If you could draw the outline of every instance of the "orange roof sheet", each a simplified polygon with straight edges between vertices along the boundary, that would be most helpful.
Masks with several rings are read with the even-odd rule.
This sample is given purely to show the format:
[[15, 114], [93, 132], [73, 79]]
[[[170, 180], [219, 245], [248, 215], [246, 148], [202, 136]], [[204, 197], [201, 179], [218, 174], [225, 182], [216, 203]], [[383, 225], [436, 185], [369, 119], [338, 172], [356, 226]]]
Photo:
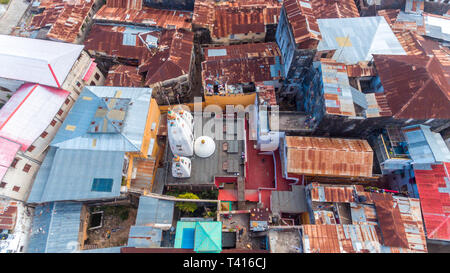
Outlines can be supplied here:
[[192, 12], [168, 10], [162, 10], [146, 7], [139, 10], [123, 8], [115, 8], [105, 5], [98, 11], [94, 17], [95, 20], [123, 23], [132, 23], [143, 24], [149, 26], [153, 26], [168, 29], [191, 29]]
[[45, 10], [40, 14], [33, 17], [29, 27], [31, 29], [39, 29], [43, 27], [51, 26], [46, 36], [50, 39], [55, 40], [72, 43], [76, 42], [79, 33], [85, 21], [93, 7], [94, 1], [87, 2], [85, 1], [77, 3], [77, 2], [57, 2], [53, 4], [44, 3]]
[[232, 34], [243, 34], [251, 32], [255, 33], [260, 32], [265, 32], [265, 26], [271, 24], [277, 24], [280, 13], [281, 7], [280, 3], [275, 0], [267, 1], [256, 0], [248, 1], [226, 1], [217, 3], [212, 0], [197, 0], [194, 7], [193, 24], [202, 27], [210, 29], [212, 36], [218, 38], [223, 37], [227, 37]]
[[366, 140], [316, 137], [310, 137], [286, 136], [287, 156], [287, 169], [288, 173], [298, 174], [313, 175], [336, 177], [372, 177], [373, 152], [372, 149]]

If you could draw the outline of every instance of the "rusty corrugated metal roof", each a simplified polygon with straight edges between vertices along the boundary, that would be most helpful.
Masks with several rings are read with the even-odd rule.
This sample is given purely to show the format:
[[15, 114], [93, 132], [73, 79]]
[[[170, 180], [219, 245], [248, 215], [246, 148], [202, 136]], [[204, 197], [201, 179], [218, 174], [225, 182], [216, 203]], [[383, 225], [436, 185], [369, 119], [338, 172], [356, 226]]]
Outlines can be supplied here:
[[[280, 52], [278, 46], [274, 43], [257, 43], [255, 44], [248, 44], [224, 46], [220, 47], [205, 48], [205, 60], [202, 64], [202, 78], [204, 86], [208, 84], [235, 84], [242, 83], [270, 81], [276, 80], [282, 77], [281, 73], [277, 74], [272, 71], [280, 71]], [[219, 52], [222, 54], [215, 54]]]
[[134, 9], [138, 10], [142, 9], [143, 5], [143, 0], [106, 0], [106, 6], [113, 8], [119, 8]]
[[277, 105], [277, 103], [275, 91], [275, 87], [272, 85], [265, 85], [257, 82], [256, 87], [259, 103], [261, 105], [266, 104], [271, 106], [273, 105]]
[[146, 72], [145, 84], [149, 85], [175, 78], [188, 74], [190, 70], [193, 51], [193, 47], [194, 33], [190, 31], [181, 29], [177, 30], [168, 30], [163, 32], [158, 42], [158, 52], [143, 62], [139, 67], [139, 72], [141, 73]]
[[146, 7], [139, 10], [122, 8], [114, 8], [104, 5], [96, 14], [94, 17], [95, 20], [119, 23], [129, 23], [142, 24], [148, 26], [153, 26], [168, 29], [191, 29], [192, 12], [169, 10], [162, 10]]
[[327, 185], [316, 183], [312, 183], [307, 186], [310, 191], [311, 195], [311, 201], [317, 202], [350, 203], [355, 201], [354, 196], [355, 189], [353, 185], [345, 186], [347, 185], [336, 185], [338, 186], [331, 185]]
[[379, 240], [374, 226], [370, 225], [302, 225], [302, 235], [303, 251], [306, 253], [377, 253], [381, 252]]
[[114, 86], [135, 87], [143, 87], [143, 80], [142, 76], [138, 72], [138, 68], [134, 66], [130, 66], [119, 64], [120, 65], [115, 65], [111, 67], [109, 71], [105, 82], [105, 86]]
[[391, 194], [372, 193], [371, 195], [375, 205], [379, 225], [381, 229], [383, 240], [384, 245], [392, 247], [396, 247], [407, 248], [408, 246], [404, 225], [400, 215], [400, 211], [396, 203], [394, 204], [393, 198]]
[[193, 24], [197, 26], [207, 28], [211, 31], [211, 35], [216, 38], [227, 37], [232, 34], [243, 34], [251, 32], [256, 33], [265, 32], [265, 26], [271, 24], [277, 24], [281, 9], [281, 5], [277, 0], [263, 1], [258, 0], [246, 1], [225, 1], [216, 3], [214, 0], [199, 0], [195, 2], [193, 20]]
[[345, 18], [360, 17], [358, 9], [354, 0], [311, 0], [314, 10], [317, 19], [334, 18]]
[[[127, 59], [132, 59], [142, 61], [151, 56], [151, 53], [137, 35], [133, 35], [130, 39], [125, 40], [124, 33], [128, 27], [123, 26], [105, 25], [94, 24], [91, 29], [88, 36], [85, 40], [85, 49], [102, 55]], [[156, 31], [148, 33], [142, 35], [144, 40], [149, 35], [159, 38], [162, 32]], [[148, 32], [143, 29], [142, 31]]]
[[54, 1], [53, 5], [47, 2], [42, 5], [45, 9], [41, 14], [35, 15], [27, 29], [33, 30], [51, 26], [46, 36], [49, 39], [72, 43], [76, 41], [83, 24], [88, 16], [94, 5], [94, 1], [86, 2], [88, 1], [72, 2]]
[[377, 74], [375, 67], [367, 62], [358, 62], [357, 64], [351, 65], [346, 65], [348, 77], [369, 77], [376, 76]]
[[[204, 53], [205, 61], [214, 61], [228, 59], [241, 59], [259, 57], [266, 57], [281, 56], [281, 53], [276, 43], [271, 42], [269, 43], [259, 43], [243, 44], [226, 46], [204, 47]], [[222, 54], [217, 54], [217, 52], [225, 52]]]
[[382, 55], [374, 55], [374, 61], [382, 83], [388, 104], [395, 118], [403, 118], [407, 119], [412, 118], [420, 120], [435, 118], [450, 119], [450, 84], [444, 73], [443, 67], [436, 57], [431, 58], [426, 56], [404, 56]]
[[[85, 46], [87, 50], [100, 55], [136, 60], [139, 66], [138, 73], [146, 73], [145, 85], [150, 85], [159, 82], [179, 77], [189, 73], [193, 48], [193, 40], [194, 36], [193, 32], [184, 29], [155, 31], [148, 32], [148, 29], [143, 28], [137, 30], [132, 27], [94, 24], [92, 27], [88, 37], [85, 41]], [[139, 36], [146, 41], [149, 37], [153, 41], [157, 41], [157, 46], [148, 48], [135, 32], [143, 33]], [[131, 31], [135, 34], [129, 35], [127, 31]]]
[[[288, 173], [337, 177], [353, 176], [354, 177], [372, 177], [373, 152], [370, 146], [366, 140], [347, 139], [335, 138], [309, 137], [286, 136], [287, 154], [287, 169]], [[328, 159], [333, 158], [333, 160]]]
[[12, 200], [0, 199], [0, 230], [3, 229], [10, 230], [14, 229], [16, 223], [17, 215], [17, 202]]
[[[389, 194], [374, 193], [364, 191], [363, 185], [333, 185], [312, 183], [307, 186], [314, 207], [313, 211], [316, 218], [316, 225], [331, 223], [323, 220], [327, 217], [331, 219], [333, 212], [320, 206], [323, 203], [350, 203], [350, 209], [351, 219], [353, 225], [370, 225], [374, 226], [383, 252], [427, 252], [427, 249], [423, 225], [419, 199], [396, 196]], [[352, 196], [365, 196], [365, 201], [360, 199], [356, 200]]]
[[313, 8], [309, 0], [284, 0], [283, 4], [284, 10], [285, 8], [287, 18], [291, 26], [293, 34], [296, 44], [300, 44], [308, 41], [309, 40], [315, 40], [317, 41], [321, 39], [319, 27], [316, 20], [316, 17], [313, 11]]

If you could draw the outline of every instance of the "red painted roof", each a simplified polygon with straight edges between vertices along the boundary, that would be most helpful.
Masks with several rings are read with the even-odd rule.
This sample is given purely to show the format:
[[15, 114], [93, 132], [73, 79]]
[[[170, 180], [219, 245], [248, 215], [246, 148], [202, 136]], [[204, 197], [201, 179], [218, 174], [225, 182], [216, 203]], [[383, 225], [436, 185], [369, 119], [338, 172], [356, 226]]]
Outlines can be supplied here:
[[416, 181], [419, 193], [424, 220], [427, 233], [427, 238], [441, 240], [450, 240], [450, 179], [449, 175], [450, 169], [450, 163], [431, 164], [431, 170], [418, 169], [418, 167], [415, 167], [415, 171]]
[[[219, 191], [218, 200], [225, 201], [238, 201], [237, 194], [237, 190], [227, 189], [219, 189]], [[245, 190], [245, 200], [247, 201], [254, 202], [258, 202], [259, 200], [259, 195], [257, 190]]]

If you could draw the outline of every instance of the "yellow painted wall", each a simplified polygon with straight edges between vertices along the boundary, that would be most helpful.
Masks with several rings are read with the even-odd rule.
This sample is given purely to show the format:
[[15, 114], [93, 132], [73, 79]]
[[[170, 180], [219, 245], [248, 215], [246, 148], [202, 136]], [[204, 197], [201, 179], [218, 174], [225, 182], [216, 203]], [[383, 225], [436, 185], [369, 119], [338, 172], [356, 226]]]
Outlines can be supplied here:
[[[127, 187], [130, 188], [131, 184], [131, 179], [133, 168], [134, 162], [134, 158], [147, 158], [150, 141], [153, 137], [154, 141], [153, 151], [152, 151], [151, 157], [156, 160], [156, 155], [158, 154], [159, 148], [157, 141], [157, 134], [160, 122], [161, 112], [157, 103], [155, 99], [152, 98], [150, 102], [150, 106], [148, 111], [146, 124], [140, 153], [126, 153], [130, 160], [129, 161], [127, 176]], [[153, 123], [156, 123], [154, 130], [151, 130]], [[153, 175], [153, 180], [155, 175], [156, 169], [155, 167], [155, 171]], [[155, 163], [158, 164], [158, 162]]]
[[[173, 108], [177, 106], [179, 106], [179, 104], [175, 105], [160, 105], [159, 108], [162, 114], [163, 113], [168, 112], [169, 107], [170, 108]], [[195, 103], [188, 103], [186, 104], [181, 104], [184, 106], [188, 106], [190, 108], [191, 112], [194, 111], [194, 107]], [[205, 106], [206, 105], [203, 101], [199, 107], [201, 107], [202, 110]]]
[[[141, 153], [146, 157], [151, 139], [153, 138], [155, 142], [154, 143], [153, 150], [151, 154], [152, 158], [156, 158], [155, 157], [158, 151], [157, 137], [157, 133], [159, 126], [161, 113], [157, 103], [155, 99], [151, 98], [150, 106], [147, 117], [147, 121], [144, 133], [143, 141], [141, 149]], [[151, 130], [153, 125], [151, 124], [156, 123], [154, 130]]]
[[217, 95], [209, 96], [205, 96], [205, 99], [206, 105], [217, 105], [223, 108], [224, 110], [226, 105], [243, 105], [244, 107], [255, 103], [256, 93], [254, 92], [255, 93], [243, 94], [236, 94], [224, 96]]

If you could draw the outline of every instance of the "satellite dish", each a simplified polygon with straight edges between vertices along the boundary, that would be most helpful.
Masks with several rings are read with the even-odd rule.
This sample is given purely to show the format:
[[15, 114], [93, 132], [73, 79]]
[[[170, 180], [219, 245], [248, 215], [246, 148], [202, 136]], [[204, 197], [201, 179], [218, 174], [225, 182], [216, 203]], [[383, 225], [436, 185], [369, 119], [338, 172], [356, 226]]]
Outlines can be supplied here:
[[200, 157], [205, 158], [206, 158], [212, 155], [215, 151], [216, 146], [214, 141], [211, 137], [207, 136], [201, 136], [195, 140], [194, 147], [195, 154]]

